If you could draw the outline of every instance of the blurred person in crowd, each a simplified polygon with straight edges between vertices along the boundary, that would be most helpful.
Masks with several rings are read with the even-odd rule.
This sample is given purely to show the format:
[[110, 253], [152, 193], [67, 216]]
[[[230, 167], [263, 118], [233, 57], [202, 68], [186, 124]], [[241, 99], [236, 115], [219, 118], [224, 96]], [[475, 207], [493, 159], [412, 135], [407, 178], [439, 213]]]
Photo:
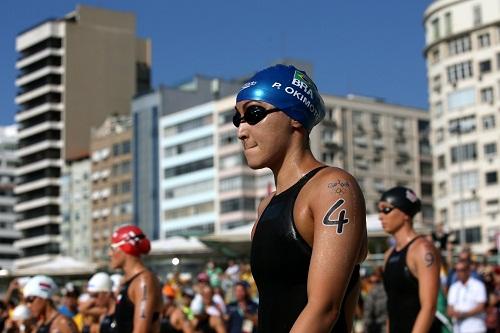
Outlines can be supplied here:
[[201, 289], [202, 303], [202, 310], [195, 314], [194, 324], [196, 333], [226, 333], [225, 326], [223, 320], [223, 313], [220, 308], [213, 300], [214, 293], [213, 292], [213, 288], [208, 284], [204, 284]]
[[488, 294], [488, 302], [486, 308], [486, 316], [485, 321], [486, 323], [487, 333], [500, 333], [500, 313], [499, 304], [500, 300], [494, 292]]
[[[475, 268], [475, 264], [472, 257], [472, 253], [469, 247], [467, 246], [466, 246], [459, 252], [457, 262], [460, 261], [465, 261], [469, 263], [470, 277], [476, 279], [481, 280], [481, 276], [480, 275]], [[454, 268], [449, 272], [448, 276], [447, 285], [448, 289], [454, 283], [458, 281], [458, 275]], [[451, 262], [449, 263], [450, 267], [456, 267]]]
[[385, 263], [383, 277], [383, 281], [387, 297], [387, 304], [389, 332], [393, 333], [420, 332], [441, 332], [441, 326], [435, 318], [438, 294], [440, 286], [440, 255], [432, 243], [425, 237], [418, 234], [413, 227], [413, 217], [421, 210], [421, 201], [410, 188], [398, 186], [390, 189], [383, 193], [378, 205], [379, 215], [384, 231], [393, 236], [396, 244], [385, 253], [384, 259]]
[[78, 315], [78, 298], [80, 295], [80, 288], [76, 286], [71, 282], [67, 282], [61, 290], [62, 299], [61, 300], [61, 304], [58, 308], [59, 312], [68, 317], [73, 319], [79, 328], [78, 322], [77, 324], [76, 320], [81, 318]]
[[195, 332], [190, 322], [187, 318], [181, 307], [177, 306], [176, 301], [177, 292], [170, 285], [166, 285], [162, 290], [164, 297], [164, 304], [160, 326], [160, 333], [190, 333]]
[[35, 329], [35, 333], [47, 333], [51, 332], [70, 333], [75, 333], [79, 331], [71, 318], [64, 315], [59, 312], [51, 298], [57, 290], [57, 287], [53, 280], [49, 277], [41, 275], [37, 275], [29, 280], [23, 289], [24, 300], [28, 307], [32, 315], [37, 321]]
[[116, 274], [112, 274], [110, 277], [112, 284], [112, 291], [115, 297], [116, 298], [119, 294], [121, 287], [121, 285], [123, 280], [123, 276], [124, 275], [115, 273]]
[[195, 294], [192, 288], [188, 287], [184, 287], [181, 292], [181, 302], [180, 300], [181, 309], [186, 317], [190, 322], [193, 322], [194, 318], [194, 314], [190, 306]]
[[6, 320], [9, 318], [8, 308], [6, 303], [5, 302], [0, 300], [0, 332], [2, 332], [4, 328]]
[[258, 72], [244, 84], [237, 95], [233, 123], [238, 129], [237, 135], [242, 144], [247, 163], [251, 169], [270, 168], [274, 175], [276, 190], [263, 199], [258, 208], [257, 220], [252, 231], [251, 260], [252, 270], [259, 292], [259, 333], [301, 332], [351, 332], [354, 311], [359, 293], [359, 264], [365, 259], [367, 251], [365, 200], [355, 178], [342, 169], [324, 165], [313, 156], [310, 148], [309, 135], [313, 127], [321, 121], [325, 114], [324, 104], [316, 86], [305, 72], [294, 67], [278, 64]]
[[449, 233], [446, 229], [443, 223], [438, 223], [440, 224], [437, 224], [434, 231], [432, 231], [431, 236], [433, 242], [435, 247], [440, 251], [442, 255], [445, 255], [447, 248], [448, 241], [449, 237]]
[[86, 317], [92, 317], [91, 323], [87, 329], [90, 332], [109, 333], [116, 332], [116, 324], [114, 316], [115, 308], [115, 299], [112, 290], [112, 282], [110, 276], [104, 272], [98, 272], [89, 279], [87, 287], [87, 292], [89, 296], [89, 300], [80, 307], [80, 312]]
[[448, 294], [448, 315], [453, 319], [454, 325], [454, 332], [461, 333], [482, 333], [486, 332], [485, 314], [485, 308], [487, 301], [486, 289], [483, 282], [477, 279], [471, 277], [470, 264], [469, 260], [460, 260], [455, 266], [455, 271], [457, 275], [457, 281], [451, 285]]
[[235, 260], [229, 260], [228, 263], [228, 265], [225, 271], [225, 274], [235, 283], [239, 281], [240, 281], [240, 265], [237, 264]]
[[109, 252], [111, 269], [123, 269], [124, 276], [120, 292], [117, 298], [115, 311], [116, 331], [122, 333], [159, 332], [160, 326], [159, 316], [162, 309], [162, 305], [161, 286], [158, 279], [155, 274], [148, 269], [141, 260], [141, 255], [145, 255], [149, 253], [150, 249], [150, 241], [138, 226], [127, 225], [118, 228], [112, 235], [111, 243]]
[[251, 300], [249, 293], [249, 284], [245, 281], [238, 281], [234, 287], [234, 294], [236, 299], [237, 300], [227, 305], [227, 315], [224, 317], [227, 322], [227, 329], [228, 333], [257, 333], [258, 305]]
[[27, 305], [23, 304], [20, 304], [14, 308], [11, 318], [8, 318], [5, 324], [5, 328], [2, 330], [0, 332], [7, 333], [27, 333], [32, 332], [35, 325], [34, 319]]
[[[203, 307], [203, 290], [205, 286], [210, 286], [208, 274], [204, 272], [202, 272], [197, 275], [197, 283], [195, 287], [196, 294], [191, 303], [191, 308], [194, 314], [197, 314], [201, 312]], [[223, 297], [219, 294], [213, 293], [212, 289], [213, 298], [213, 302], [217, 307], [221, 313], [226, 314], [226, 308], [225, 303]]]
[[387, 296], [382, 281], [382, 267], [377, 267], [371, 275], [369, 279], [371, 287], [364, 299], [363, 313], [364, 333], [386, 333], [387, 309]]

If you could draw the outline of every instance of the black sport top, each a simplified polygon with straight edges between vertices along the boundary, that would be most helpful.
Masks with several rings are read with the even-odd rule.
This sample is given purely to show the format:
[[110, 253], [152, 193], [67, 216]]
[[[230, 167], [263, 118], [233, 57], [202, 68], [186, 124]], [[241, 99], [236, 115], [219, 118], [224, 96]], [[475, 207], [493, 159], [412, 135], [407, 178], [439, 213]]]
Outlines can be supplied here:
[[[420, 310], [419, 289], [418, 279], [412, 274], [407, 265], [406, 259], [408, 250], [412, 243], [421, 236], [417, 236], [405, 245], [402, 249], [398, 251], [394, 248], [387, 260], [384, 271], [383, 278], [384, 287], [387, 294], [387, 305], [389, 320], [390, 332], [395, 332], [402, 333], [411, 332], [417, 317]], [[435, 332], [435, 325], [432, 326], [430, 332]]]
[[[320, 170], [325, 167], [319, 167], [309, 172], [290, 188], [272, 198], [259, 219], [253, 238], [251, 248], [251, 263], [252, 273], [259, 291], [258, 333], [288, 333], [308, 301], [307, 294], [307, 279], [312, 249], [297, 231], [293, 217], [293, 210], [296, 199], [303, 186]], [[339, 318], [331, 332], [340, 333], [347, 332], [347, 324], [345, 320], [344, 305], [343, 303], [340, 310]], [[359, 266], [355, 266], [346, 294], [355, 286], [359, 279]]]
[[[134, 303], [129, 299], [128, 294], [128, 289], [132, 281], [138, 276], [144, 272], [142, 271], [133, 276], [121, 286], [120, 292], [117, 298], [115, 312], [114, 316], [115, 318], [116, 325], [114, 328], [115, 332], [126, 333], [133, 333], [134, 308], [135, 309]], [[152, 322], [154, 322], [159, 319], [159, 312], [153, 313]]]

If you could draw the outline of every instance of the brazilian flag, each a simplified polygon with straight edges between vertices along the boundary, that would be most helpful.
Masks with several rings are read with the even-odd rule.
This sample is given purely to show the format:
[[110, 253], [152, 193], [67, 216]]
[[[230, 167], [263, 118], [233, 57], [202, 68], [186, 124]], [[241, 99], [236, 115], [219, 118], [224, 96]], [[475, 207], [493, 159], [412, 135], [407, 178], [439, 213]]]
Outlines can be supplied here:
[[295, 79], [296, 79], [307, 84], [308, 87], [310, 88], [314, 87], [314, 85], [310, 78], [303, 72], [296, 70], [295, 69], [294, 78]]

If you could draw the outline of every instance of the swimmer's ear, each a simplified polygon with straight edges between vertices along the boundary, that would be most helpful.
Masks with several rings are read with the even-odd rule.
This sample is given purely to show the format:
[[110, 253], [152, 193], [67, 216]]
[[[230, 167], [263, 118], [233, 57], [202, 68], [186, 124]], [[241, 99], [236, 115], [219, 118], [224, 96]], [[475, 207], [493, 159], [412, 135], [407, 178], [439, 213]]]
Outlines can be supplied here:
[[292, 119], [291, 120], [291, 126], [298, 129], [299, 128], [303, 127], [301, 123], [296, 120]]

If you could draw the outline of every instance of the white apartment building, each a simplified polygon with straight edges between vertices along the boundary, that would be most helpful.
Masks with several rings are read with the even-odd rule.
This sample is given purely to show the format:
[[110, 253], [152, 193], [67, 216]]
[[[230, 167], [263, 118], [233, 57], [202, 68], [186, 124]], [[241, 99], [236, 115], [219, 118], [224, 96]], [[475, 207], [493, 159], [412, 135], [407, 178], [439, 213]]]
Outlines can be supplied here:
[[160, 118], [159, 134], [160, 160], [160, 239], [174, 235], [201, 235], [210, 233], [214, 231], [217, 217], [216, 209], [217, 195], [215, 184], [216, 169], [214, 159], [216, 148], [214, 137], [217, 125], [214, 121], [214, 103], [210, 102], [167, 115]]
[[498, 179], [500, 164], [498, 145], [500, 141], [500, 129], [498, 125], [500, 92], [500, 3], [496, 1], [482, 0], [459, 1], [455, 0], [439, 0], [432, 3], [425, 12], [424, 19], [426, 44], [424, 54], [426, 58], [432, 126], [432, 138], [434, 169], [434, 178], [433, 183], [435, 198], [434, 203], [436, 222], [442, 223], [456, 233], [458, 240], [472, 245], [474, 251], [482, 252], [495, 247], [495, 238], [500, 236], [500, 185]]
[[16, 200], [14, 193], [15, 179], [15, 169], [17, 165], [17, 158], [15, 153], [17, 146], [17, 130], [15, 125], [0, 127], [0, 269], [11, 269], [13, 264], [13, 260], [19, 257], [20, 251], [12, 246], [13, 242], [20, 238], [21, 234], [14, 229], [16, 218], [14, 211]]
[[23, 233], [23, 238], [14, 243], [23, 253], [24, 257], [16, 261], [16, 266], [20, 268], [49, 260], [59, 253], [61, 240], [60, 179], [64, 161], [76, 160], [89, 155], [90, 128], [101, 124], [110, 113], [130, 114], [130, 101], [133, 95], [149, 88], [150, 42], [135, 37], [135, 16], [130, 13], [121, 13], [79, 5], [76, 10], [60, 18], [47, 20], [20, 33], [16, 39], [16, 49], [19, 54], [16, 64], [19, 74], [15, 83], [19, 90], [15, 101], [19, 108], [16, 115], [19, 131], [19, 146], [17, 152], [20, 166], [17, 170], [18, 182], [15, 191], [17, 198], [15, 209], [19, 219], [15, 228]]
[[91, 232], [92, 227], [91, 208], [91, 163], [89, 157], [84, 159], [73, 161], [67, 161], [62, 173], [61, 182], [61, 196], [62, 200], [61, 207], [62, 220], [61, 227], [61, 254], [71, 257], [84, 262], [91, 262], [92, 243]]

